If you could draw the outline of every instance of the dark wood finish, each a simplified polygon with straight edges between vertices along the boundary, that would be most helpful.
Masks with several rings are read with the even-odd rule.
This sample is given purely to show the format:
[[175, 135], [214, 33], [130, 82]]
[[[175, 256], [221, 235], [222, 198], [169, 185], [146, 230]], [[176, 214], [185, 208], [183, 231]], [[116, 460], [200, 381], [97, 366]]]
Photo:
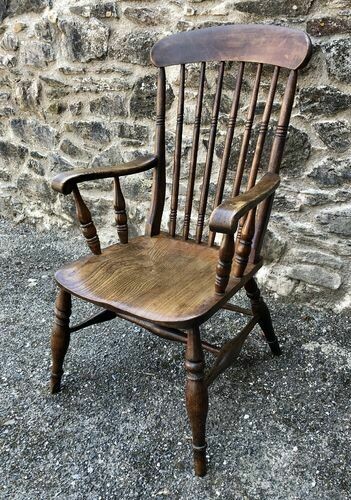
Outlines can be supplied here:
[[242, 288], [245, 282], [257, 272], [262, 263], [247, 266], [244, 276], [238, 279], [231, 274], [225, 295], [220, 296], [216, 294], [214, 285], [218, 252], [216, 248], [197, 244], [190, 240], [186, 242], [180, 239], [171, 238], [168, 234], [162, 234], [152, 238], [140, 237], [134, 238], [126, 245], [113, 245], [104, 249], [102, 255], [84, 257], [60, 269], [55, 275], [58, 284], [72, 294], [104, 308], [113, 310], [117, 313], [122, 312], [161, 325], [187, 329], [196, 324], [200, 324], [222, 307], [238, 289]]
[[185, 356], [186, 380], [186, 403], [188, 415], [192, 429], [193, 443], [193, 451], [195, 474], [200, 477], [206, 475], [206, 445], [205, 430], [208, 407], [208, 393], [204, 377], [204, 369], [205, 365], [201, 342], [199, 329], [195, 326], [188, 334], [187, 346]]
[[226, 200], [213, 211], [210, 220], [210, 229], [217, 232], [230, 234], [234, 234], [237, 228], [238, 223], [241, 218], [253, 208], [254, 208], [261, 202], [267, 198], [276, 190], [280, 183], [280, 179], [278, 174], [267, 173], [262, 178], [252, 189], [236, 197]]
[[[206, 450], [205, 429], [208, 406], [208, 385], [233, 363], [239, 354], [247, 336], [258, 321], [273, 354], [280, 354], [280, 347], [273, 328], [269, 311], [253, 278], [262, 264], [260, 252], [272, 205], [274, 194], [279, 184], [279, 172], [297, 81], [297, 69], [305, 65], [311, 54], [311, 42], [304, 32], [274, 26], [237, 25], [195, 30], [171, 36], [156, 44], [152, 52], [152, 61], [159, 67], [157, 97], [155, 154], [139, 158], [124, 165], [72, 171], [60, 174], [53, 180], [53, 188], [64, 194], [73, 192], [77, 208], [77, 215], [90, 248], [94, 254], [66, 265], [55, 274], [60, 290], [56, 303], [56, 312], [52, 338], [53, 365], [51, 383], [52, 393], [60, 390], [63, 364], [71, 332], [118, 317], [138, 325], [161, 338], [186, 344], [185, 364], [186, 372], [186, 405], [192, 430], [195, 473], [200, 476], [206, 474]], [[104, 249], [102, 253], [91, 215], [78, 190], [78, 183], [103, 178], [115, 178], [114, 203], [118, 233], [121, 242]], [[135, 238], [128, 242], [126, 207], [120, 184], [120, 177], [153, 168], [153, 182], [151, 206], [146, 225], [146, 236]], [[193, 139], [185, 204], [183, 235], [176, 236], [179, 201], [179, 186], [182, 173], [182, 155], [186, 62], [200, 63], [199, 86], [194, 120]], [[180, 64], [179, 92], [170, 214], [169, 234], [159, 232], [164, 209], [166, 182], [165, 134], [166, 86], [165, 65]], [[212, 214], [210, 218], [208, 244], [202, 243], [209, 197], [209, 186], [214, 155], [225, 65], [227, 61], [240, 61], [231, 107]], [[219, 70], [213, 107], [208, 146], [200, 198], [195, 242], [188, 238], [196, 186], [196, 176], [206, 75], [206, 61], [219, 61]], [[199, 326], [222, 308], [234, 312], [251, 316], [249, 323], [236, 337], [220, 347], [201, 339]], [[230, 157], [236, 123], [240, 110], [240, 98], [246, 61], [257, 65], [236, 172], [234, 172], [233, 196], [226, 200], [222, 199], [229, 182]], [[273, 105], [280, 87], [285, 84], [280, 67], [290, 69], [268, 165], [262, 165], [262, 155]], [[102, 307], [104, 311], [70, 328], [71, 294]], [[264, 64], [272, 65], [272, 75], [256, 143], [253, 144], [252, 130], [261, 82], [265, 77]], [[251, 312], [227, 302], [243, 287], [251, 303]], [[203, 349], [215, 355], [217, 360], [205, 379]], [[223, 234], [220, 249], [214, 243], [216, 233]], [[247, 159], [249, 149], [254, 149], [252, 165]], [[257, 181], [259, 169], [266, 173]], [[248, 174], [247, 186], [242, 185]]]
[[256, 108], [259, 89], [262, 71], [262, 63], [257, 66], [256, 76], [253, 91], [251, 98], [247, 116], [245, 126], [241, 148], [232, 192], [233, 197], [237, 196], [239, 193], [246, 161], [249, 144], [253, 123]]
[[219, 256], [216, 269], [215, 289], [217, 294], [224, 294], [227, 286], [228, 285], [231, 272], [232, 262], [233, 257], [234, 253], [234, 234], [224, 234], [222, 240], [219, 252]]
[[215, 146], [217, 126], [222, 90], [225, 63], [223, 61], [220, 64], [217, 82], [217, 86], [214, 101], [211, 122], [208, 147], [205, 166], [205, 169], [202, 186], [196, 232], [196, 243], [201, 243], [203, 230], [207, 204], [209, 186], [212, 168], [214, 150]]
[[199, 142], [201, 121], [203, 100], [205, 77], [206, 64], [202, 62], [201, 67], [198, 95], [195, 114], [193, 137], [193, 141], [190, 164], [189, 171], [189, 175], [184, 217], [183, 238], [187, 241], [189, 234], [189, 230], [191, 215], [193, 200], [195, 179], [197, 159]]
[[69, 328], [70, 333], [72, 333], [93, 325], [102, 323], [113, 319], [117, 316], [115, 312], [108, 310], [104, 310], [100, 312], [81, 322], [74, 326]]
[[128, 228], [127, 221], [126, 206], [124, 197], [121, 189], [119, 177], [117, 175], [114, 179], [114, 190], [115, 194], [114, 201], [114, 208], [115, 216], [117, 231], [120, 241], [123, 245], [128, 243]]
[[53, 329], [51, 339], [52, 365], [51, 374], [51, 392], [56, 393], [60, 391], [61, 387], [61, 381], [63, 373], [63, 362], [69, 346], [70, 338], [70, 334], [69, 321], [71, 313], [71, 295], [65, 291], [61, 289], [58, 293], [55, 305], [55, 316]]
[[205, 379], [205, 383], [207, 386], [211, 385], [216, 378], [228, 368], [232, 365], [235, 360], [239, 355], [242, 349], [244, 343], [249, 334], [257, 323], [258, 319], [255, 315], [239, 334], [234, 338], [224, 344], [219, 353], [214, 364]]
[[[227, 174], [232, 144], [236, 122], [239, 106], [239, 102], [242, 84], [245, 63], [241, 61], [239, 68], [233, 100], [231, 109], [228, 121], [228, 125], [224, 148], [219, 174], [214, 206], [215, 209], [222, 201]], [[210, 230], [208, 243], [211, 247], [213, 245], [216, 233]]]
[[76, 206], [77, 217], [79, 221], [82, 232], [91, 251], [96, 255], [101, 254], [101, 250], [99, 238], [97, 234], [96, 228], [92, 220], [90, 211], [85, 203], [82, 198], [79, 190], [76, 185], [73, 189], [73, 194]]
[[159, 234], [165, 199], [166, 184], [165, 169], [165, 118], [166, 96], [166, 78], [164, 68], [159, 68], [158, 76], [156, 122], [156, 131], [155, 148], [158, 161], [157, 167], [154, 170], [152, 193], [151, 205], [146, 227], [146, 234], [149, 236], [153, 236]]
[[302, 31], [278, 26], [253, 24], [249, 25], [240, 24], [195, 30], [172, 35], [161, 40], [152, 48], [151, 59], [155, 66], [165, 66], [203, 61], [241, 61], [268, 64], [293, 69], [299, 69], [306, 65], [311, 56], [312, 48], [311, 42], [307, 34]]
[[252, 311], [254, 316], [258, 318], [258, 322], [262, 330], [271, 350], [274, 355], [281, 355], [281, 351], [278, 340], [276, 336], [274, 331], [270, 314], [269, 310], [267, 306], [263, 300], [261, 296], [260, 291], [255, 280], [251, 279], [245, 284], [245, 288], [247, 295], [251, 301]]
[[117, 176], [122, 176], [134, 174], [146, 171], [158, 165], [158, 157], [155, 155], [148, 155], [139, 157], [127, 163], [115, 166], [90, 168], [88, 169], [77, 169], [70, 171], [61, 173], [54, 177], [51, 185], [54, 190], [66, 195], [72, 192], [75, 186], [80, 183], [83, 182], [108, 178], [113, 178]]
[[185, 74], [185, 65], [181, 65], [179, 83], [179, 94], [178, 107], [177, 120], [176, 137], [174, 155], [174, 165], [172, 189], [170, 219], [170, 232], [171, 236], [175, 236], [176, 230], [177, 213], [178, 205], [179, 183], [181, 160], [182, 132], [183, 134], [184, 105]]

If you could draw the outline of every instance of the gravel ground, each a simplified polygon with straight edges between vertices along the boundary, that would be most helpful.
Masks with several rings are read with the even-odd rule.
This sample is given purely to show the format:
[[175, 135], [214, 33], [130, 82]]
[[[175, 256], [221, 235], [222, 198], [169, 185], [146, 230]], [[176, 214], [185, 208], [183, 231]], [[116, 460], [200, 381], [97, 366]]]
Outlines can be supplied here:
[[[48, 392], [48, 378], [50, 361], [49, 342], [55, 292], [52, 272], [61, 264], [86, 252], [80, 236], [74, 231], [53, 230], [49, 233], [38, 233], [23, 224], [15, 227], [3, 220], [0, 224], [1, 265], [0, 408], [0, 499], [126, 499], [130, 498], [211, 499], [350, 499], [350, 407], [351, 319], [347, 317], [286, 303], [267, 297], [284, 352], [281, 358], [272, 358], [257, 329], [247, 341], [237, 364], [220, 377], [211, 387], [208, 426], [209, 471], [205, 479], [194, 478], [192, 470], [189, 429], [186, 417], [183, 393], [184, 382], [183, 347], [157, 338], [139, 328], [119, 320], [88, 328], [73, 335], [67, 358], [63, 392], [52, 397]], [[208, 340], [229, 339], [241, 324], [239, 316], [222, 311], [202, 328]], [[92, 311], [93, 307], [73, 300], [73, 321], [81, 319]]]

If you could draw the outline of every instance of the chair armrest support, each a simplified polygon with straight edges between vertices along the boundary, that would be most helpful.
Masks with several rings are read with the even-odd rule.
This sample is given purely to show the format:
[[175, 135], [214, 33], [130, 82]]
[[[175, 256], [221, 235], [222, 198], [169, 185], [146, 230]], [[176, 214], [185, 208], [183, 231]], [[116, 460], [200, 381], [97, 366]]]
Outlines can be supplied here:
[[257, 184], [247, 192], [225, 201], [215, 208], [210, 217], [210, 229], [215, 232], [227, 234], [235, 234], [239, 220], [253, 208], [257, 207], [258, 204], [275, 192], [280, 183], [280, 179], [279, 175], [269, 172], [263, 176]]
[[134, 174], [139, 173], [158, 166], [158, 157], [154, 155], [147, 155], [145, 156], [139, 157], [127, 163], [114, 166], [103, 167], [99, 167], [88, 169], [78, 169], [58, 174], [52, 181], [51, 185], [53, 189], [65, 195], [70, 194], [78, 183], [105, 178], [110, 178]]

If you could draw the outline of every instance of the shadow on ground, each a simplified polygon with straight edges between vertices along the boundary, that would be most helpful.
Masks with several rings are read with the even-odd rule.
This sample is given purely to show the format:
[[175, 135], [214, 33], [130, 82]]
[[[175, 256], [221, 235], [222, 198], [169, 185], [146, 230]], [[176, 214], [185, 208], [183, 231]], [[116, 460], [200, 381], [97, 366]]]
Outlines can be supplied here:
[[[192, 472], [189, 430], [186, 417], [183, 393], [184, 379], [183, 346], [166, 342], [128, 323], [118, 320], [73, 334], [67, 360], [63, 392], [50, 397], [47, 386], [50, 361], [49, 342], [55, 292], [52, 272], [64, 262], [86, 252], [78, 234], [54, 230], [49, 233], [37, 233], [25, 225], [14, 227], [2, 221], [0, 227], [1, 262], [0, 405], [0, 499], [126, 499], [130, 498], [211, 499], [350, 499], [350, 406], [351, 318], [280, 302], [267, 297], [284, 352], [282, 357], [272, 359], [257, 329], [251, 334], [236, 365], [219, 378], [211, 388], [208, 427], [209, 472], [205, 479], [196, 479]], [[227, 312], [220, 312], [203, 329], [206, 338], [213, 341], [232, 337], [242, 320]], [[73, 321], [82, 319], [92, 308], [75, 300], [73, 304]]]

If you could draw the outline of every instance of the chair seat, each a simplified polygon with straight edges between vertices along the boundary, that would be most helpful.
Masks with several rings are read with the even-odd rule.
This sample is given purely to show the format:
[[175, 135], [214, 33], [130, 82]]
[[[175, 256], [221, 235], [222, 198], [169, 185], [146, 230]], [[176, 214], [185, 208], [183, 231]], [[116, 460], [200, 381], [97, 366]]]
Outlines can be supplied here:
[[231, 276], [225, 296], [216, 294], [214, 289], [218, 252], [218, 248], [172, 238], [164, 234], [154, 237], [145, 236], [134, 238], [126, 245], [116, 244], [104, 249], [101, 255], [94, 255], [82, 258], [61, 268], [55, 276], [59, 285], [74, 295], [108, 309], [146, 319], [155, 323], [182, 328], [190, 327], [194, 322], [202, 323], [218, 309], [261, 267], [261, 263], [248, 265], [243, 279]]

